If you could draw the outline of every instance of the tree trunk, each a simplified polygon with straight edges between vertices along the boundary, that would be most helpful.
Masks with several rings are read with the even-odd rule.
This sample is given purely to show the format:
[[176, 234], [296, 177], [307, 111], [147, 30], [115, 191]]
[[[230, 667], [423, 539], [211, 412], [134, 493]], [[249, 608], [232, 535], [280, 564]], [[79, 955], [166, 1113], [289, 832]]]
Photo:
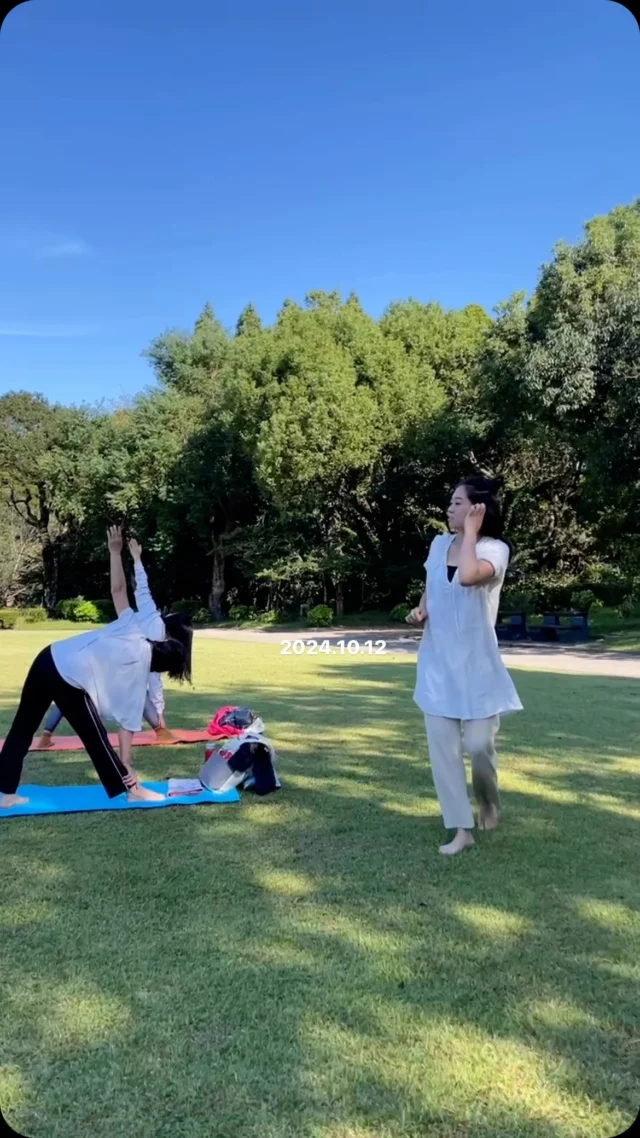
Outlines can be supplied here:
[[212, 582], [208, 606], [215, 620], [224, 620], [224, 615], [222, 603], [225, 591], [225, 562], [226, 558], [223, 548], [219, 547], [213, 552], [213, 563]]
[[337, 582], [335, 586], [336, 606], [336, 616], [338, 619], [342, 619], [344, 615], [344, 599], [343, 582]]
[[59, 566], [59, 544], [45, 536], [42, 543], [43, 583], [43, 600], [44, 606], [50, 613], [55, 608], [57, 601]]

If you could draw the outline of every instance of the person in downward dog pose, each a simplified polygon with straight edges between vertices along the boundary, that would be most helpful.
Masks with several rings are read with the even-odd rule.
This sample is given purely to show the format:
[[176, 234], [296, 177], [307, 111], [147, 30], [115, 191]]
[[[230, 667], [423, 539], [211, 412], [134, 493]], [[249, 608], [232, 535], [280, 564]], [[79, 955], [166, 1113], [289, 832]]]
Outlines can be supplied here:
[[[0, 808], [10, 808], [28, 801], [17, 794], [24, 760], [38, 726], [51, 702], [55, 703], [81, 740], [110, 798], [126, 792], [131, 800], [151, 800], [165, 797], [142, 786], [131, 765], [131, 747], [134, 733], [140, 731], [150, 672], [168, 674], [179, 681], [191, 676], [191, 631], [182, 619], [162, 618], [151, 602], [143, 598], [143, 608], [136, 614], [129, 604], [121, 558], [122, 536], [118, 527], [108, 530], [112, 592], [117, 620], [100, 629], [59, 641], [45, 648], [34, 660], [24, 685], [18, 709], [0, 755]], [[114, 719], [119, 726], [120, 754], [110, 745], [102, 719]], [[159, 632], [162, 624], [162, 637], [154, 640], [149, 635], [150, 629]], [[137, 555], [139, 560], [141, 549], [135, 542]]]
[[495, 742], [501, 715], [523, 709], [522, 705], [499, 652], [496, 632], [499, 598], [510, 556], [510, 547], [502, 538], [502, 520], [496, 496], [502, 480], [476, 475], [461, 481], [452, 494], [447, 516], [451, 533], [435, 536], [425, 563], [427, 586], [419, 605], [408, 616], [407, 621], [424, 626], [418, 657], [414, 699], [424, 714], [432, 774], [446, 829], [456, 831], [452, 841], [440, 846], [440, 853], [452, 856], [473, 845], [474, 818], [468, 794], [463, 751], [471, 757], [473, 787], [479, 809], [478, 828], [492, 831], [498, 826], [500, 805]]

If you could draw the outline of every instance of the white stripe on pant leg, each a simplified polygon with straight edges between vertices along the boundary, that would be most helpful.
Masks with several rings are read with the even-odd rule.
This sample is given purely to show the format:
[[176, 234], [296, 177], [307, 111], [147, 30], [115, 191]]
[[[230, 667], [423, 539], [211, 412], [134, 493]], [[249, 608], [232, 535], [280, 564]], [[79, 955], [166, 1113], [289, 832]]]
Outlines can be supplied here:
[[[124, 767], [124, 763], [115, 754], [115, 752], [110, 743], [104, 725], [101, 720], [97, 715], [93, 702], [85, 691], [84, 696], [85, 704], [90, 716], [93, 721], [96, 728], [105, 752], [116, 772], [126, 789], [135, 784], [136, 780], [133, 776], [122, 775], [114, 758]], [[133, 783], [127, 780], [133, 778]]]
[[427, 737], [432, 773], [445, 827], [449, 829], [473, 829], [474, 821], [468, 793], [466, 774], [462, 750], [462, 726], [460, 720], [428, 715], [425, 715]]

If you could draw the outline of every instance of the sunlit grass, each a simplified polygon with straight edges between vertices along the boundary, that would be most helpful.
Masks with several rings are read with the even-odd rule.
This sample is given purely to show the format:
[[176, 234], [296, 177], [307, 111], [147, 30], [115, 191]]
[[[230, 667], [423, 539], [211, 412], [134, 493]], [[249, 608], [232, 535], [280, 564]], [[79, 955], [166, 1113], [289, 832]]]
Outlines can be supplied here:
[[[412, 703], [413, 659], [282, 658], [278, 646], [196, 640], [196, 690], [168, 687], [168, 718], [177, 726], [201, 727], [222, 703], [247, 703], [262, 714], [281, 754], [282, 792], [262, 802], [244, 794], [241, 806], [31, 819], [0, 822], [2, 985], [0, 1012], [0, 1105], [16, 1129], [34, 1138], [148, 1136], [152, 1138], [607, 1138], [626, 1130], [637, 1113], [640, 959], [637, 857], [639, 755], [636, 683], [617, 679], [514, 671], [526, 712], [505, 720], [501, 742], [502, 827], [461, 859], [446, 862], [436, 851], [442, 832], [428, 772], [421, 717]], [[49, 637], [29, 631], [0, 634], [0, 733], [5, 733], [30, 659]], [[86, 754], [29, 756], [24, 779], [61, 783], [95, 780]], [[201, 762], [201, 747], [142, 750], [137, 757], [143, 776], [193, 775]]]

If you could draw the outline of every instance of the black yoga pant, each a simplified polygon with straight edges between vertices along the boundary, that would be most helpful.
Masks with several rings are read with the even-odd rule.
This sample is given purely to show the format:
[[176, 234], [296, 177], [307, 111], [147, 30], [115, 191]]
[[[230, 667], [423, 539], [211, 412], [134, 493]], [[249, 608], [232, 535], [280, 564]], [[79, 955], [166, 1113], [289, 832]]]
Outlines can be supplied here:
[[14, 794], [19, 785], [24, 759], [42, 720], [52, 702], [56, 704], [82, 742], [109, 797], [115, 798], [136, 783], [136, 778], [129, 773], [109, 741], [106, 731], [94, 704], [86, 692], [71, 685], [64, 680], [56, 668], [50, 647], [46, 647], [35, 659], [26, 678], [18, 709], [0, 755], [0, 794]]

